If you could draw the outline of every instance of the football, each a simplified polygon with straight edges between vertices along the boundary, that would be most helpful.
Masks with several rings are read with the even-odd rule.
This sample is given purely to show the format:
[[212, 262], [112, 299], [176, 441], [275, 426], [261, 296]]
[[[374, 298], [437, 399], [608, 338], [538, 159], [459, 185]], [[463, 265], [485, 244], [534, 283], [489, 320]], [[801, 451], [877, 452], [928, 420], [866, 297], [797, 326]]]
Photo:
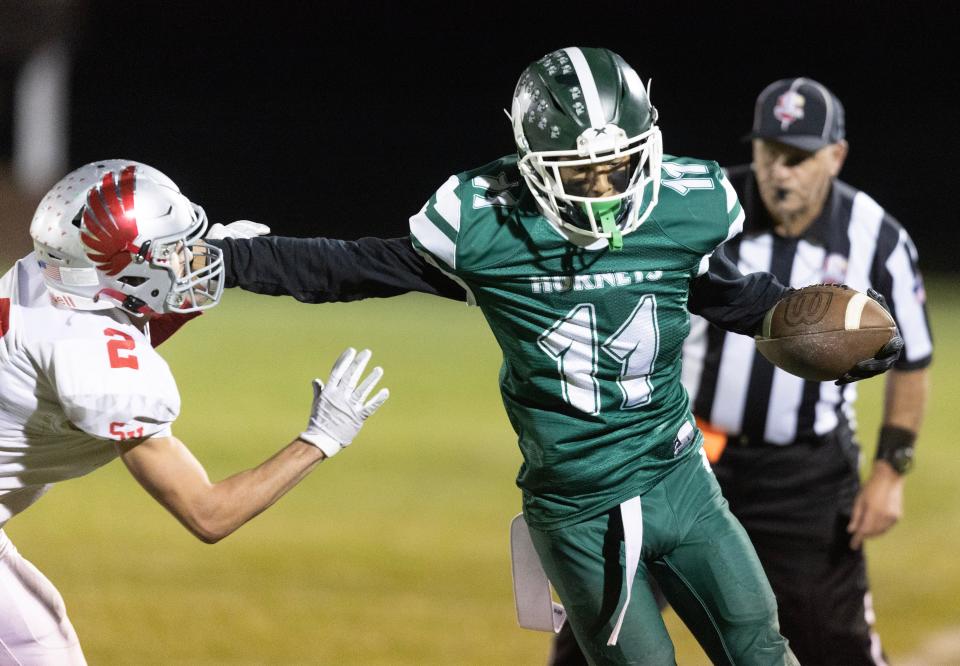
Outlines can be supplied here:
[[756, 338], [756, 349], [772, 363], [790, 373], [808, 380], [824, 381], [837, 379], [859, 362], [873, 357], [894, 335], [896, 327], [891, 315], [876, 301], [865, 294], [843, 285], [816, 285], [799, 289], [777, 303], [767, 314], [763, 323], [761, 335]]

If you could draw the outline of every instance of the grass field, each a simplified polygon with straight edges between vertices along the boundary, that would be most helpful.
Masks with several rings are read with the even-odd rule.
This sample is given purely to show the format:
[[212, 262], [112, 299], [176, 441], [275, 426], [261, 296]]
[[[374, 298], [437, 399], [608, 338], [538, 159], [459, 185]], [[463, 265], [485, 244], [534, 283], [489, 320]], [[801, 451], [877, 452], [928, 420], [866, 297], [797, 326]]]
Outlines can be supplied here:
[[[534, 664], [545, 661], [550, 636], [518, 629], [514, 620], [507, 538], [508, 521], [519, 510], [520, 496], [513, 482], [520, 458], [496, 389], [500, 354], [478, 310], [421, 295], [351, 304], [318, 306], [231, 292], [219, 306], [162, 348], [178, 379], [184, 406], [174, 432], [190, 446], [216, 479], [260, 462], [303, 429], [310, 404], [310, 378], [326, 375], [333, 360], [346, 345], [371, 347], [393, 395], [350, 449], [325, 464], [268, 512], [216, 546], [201, 545], [145, 494], [117, 461], [84, 479], [64, 483], [6, 528], [15, 543], [61, 589], [91, 664]], [[891, 657], [911, 653], [931, 634], [960, 623], [960, 483], [951, 399], [960, 394], [955, 364], [960, 365], [960, 296], [953, 277], [928, 284], [937, 345], [932, 402], [919, 447], [918, 463], [908, 482], [906, 518], [890, 535], [867, 546], [880, 629]], [[863, 385], [861, 423], [870, 455], [878, 422], [881, 381]], [[672, 616], [680, 664], [704, 664], [702, 653]]]

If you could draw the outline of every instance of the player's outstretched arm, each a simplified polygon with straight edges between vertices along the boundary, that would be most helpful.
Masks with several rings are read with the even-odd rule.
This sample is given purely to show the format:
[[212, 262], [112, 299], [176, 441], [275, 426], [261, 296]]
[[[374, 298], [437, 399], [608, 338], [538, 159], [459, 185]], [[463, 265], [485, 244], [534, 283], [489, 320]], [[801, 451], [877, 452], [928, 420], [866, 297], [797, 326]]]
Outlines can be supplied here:
[[206, 543], [214, 543], [227, 536], [270, 506], [305, 477], [322, 460], [335, 454], [352, 441], [368, 417], [372, 415], [389, 396], [388, 389], [380, 389], [372, 399], [371, 394], [383, 373], [379, 367], [373, 369], [362, 383], [358, 383], [370, 357], [368, 349], [358, 353], [348, 348], [337, 361], [325, 386], [320, 380], [314, 380], [314, 400], [307, 428], [299, 437], [260, 465], [217, 482], [211, 482], [203, 466], [180, 440], [171, 436], [118, 443], [122, 459], [136, 480], [193, 534]]
[[314, 303], [351, 301], [374, 297], [390, 297], [413, 291], [437, 295], [460, 301], [466, 300], [466, 294], [462, 287], [424, 260], [413, 248], [408, 237], [385, 239], [370, 237], [349, 241], [324, 238], [295, 238], [289, 237], [224, 235], [210, 241], [223, 251], [225, 285], [267, 295], [289, 295], [303, 302]]

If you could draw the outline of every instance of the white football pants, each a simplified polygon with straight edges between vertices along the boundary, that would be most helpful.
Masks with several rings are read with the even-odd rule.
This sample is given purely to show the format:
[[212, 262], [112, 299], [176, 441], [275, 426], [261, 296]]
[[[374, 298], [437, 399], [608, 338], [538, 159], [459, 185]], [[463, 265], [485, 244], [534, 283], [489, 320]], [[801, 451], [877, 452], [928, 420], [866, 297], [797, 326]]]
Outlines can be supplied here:
[[67, 616], [63, 599], [52, 583], [32, 564], [21, 556], [4, 532], [0, 528], [0, 666], [73, 666], [86, 664], [77, 635]]

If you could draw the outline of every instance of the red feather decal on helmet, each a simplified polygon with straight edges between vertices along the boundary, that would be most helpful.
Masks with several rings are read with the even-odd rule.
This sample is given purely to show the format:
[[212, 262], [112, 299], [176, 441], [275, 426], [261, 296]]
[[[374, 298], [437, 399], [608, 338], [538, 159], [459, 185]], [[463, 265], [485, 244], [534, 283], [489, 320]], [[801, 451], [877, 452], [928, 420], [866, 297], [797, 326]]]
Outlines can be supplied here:
[[88, 192], [86, 205], [83, 212], [83, 224], [81, 236], [89, 259], [108, 275], [116, 275], [132, 262], [133, 256], [141, 249], [134, 242], [138, 235], [134, 206], [135, 167], [130, 165], [121, 172], [118, 186], [112, 172], [104, 175], [99, 185]]

